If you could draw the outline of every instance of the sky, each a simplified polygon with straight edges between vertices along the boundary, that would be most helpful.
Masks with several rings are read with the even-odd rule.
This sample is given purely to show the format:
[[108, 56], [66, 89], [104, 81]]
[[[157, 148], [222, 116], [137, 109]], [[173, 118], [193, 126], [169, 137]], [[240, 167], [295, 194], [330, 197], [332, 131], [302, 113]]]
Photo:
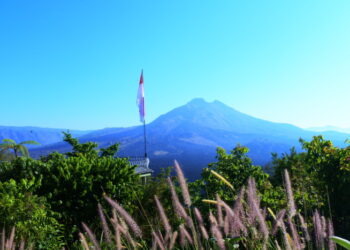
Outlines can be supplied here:
[[303, 127], [327, 126], [350, 127], [349, 109], [350, 105], [350, 1], [297, 0], [293, 1], [263, 0], [229, 0], [225, 1], [199, 0], [154, 1], [138, 0], [69, 1], [64, 0], [0, 1], [0, 125], [19, 126], [34, 126], [85, 130], [140, 125], [136, 97], [141, 68], [144, 73], [147, 122], [199, 96], [208, 101], [218, 100], [244, 113], [270, 121], [288, 123]]

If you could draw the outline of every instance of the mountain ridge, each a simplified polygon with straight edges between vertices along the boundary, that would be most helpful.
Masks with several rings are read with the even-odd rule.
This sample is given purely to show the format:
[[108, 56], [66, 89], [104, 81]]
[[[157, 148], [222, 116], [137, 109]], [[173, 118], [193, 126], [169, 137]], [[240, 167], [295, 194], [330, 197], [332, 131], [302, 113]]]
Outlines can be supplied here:
[[[158, 172], [160, 168], [172, 165], [175, 158], [182, 164], [187, 176], [191, 179], [197, 178], [204, 167], [209, 163], [215, 161], [216, 147], [222, 147], [229, 151], [239, 143], [250, 148], [248, 155], [252, 158], [255, 164], [266, 165], [271, 159], [271, 153], [280, 153], [288, 152], [291, 147], [295, 147], [300, 151], [299, 137], [308, 140], [319, 133], [302, 129], [293, 125], [282, 123], [276, 123], [253, 117], [238, 111], [218, 101], [208, 102], [197, 98], [184, 105], [176, 108], [162, 115], [147, 125], [147, 146], [152, 168]], [[125, 128], [109, 128], [98, 130], [79, 136], [80, 142], [94, 141], [101, 147], [106, 147], [114, 143], [120, 143], [120, 149], [119, 156], [143, 156], [143, 126], [133, 126]], [[32, 149], [31, 154], [36, 157], [53, 151], [66, 152], [70, 150], [69, 144], [63, 142], [56, 143]], [[342, 146], [344, 142], [350, 135], [336, 132], [321, 132], [327, 139], [331, 139], [335, 145]]]

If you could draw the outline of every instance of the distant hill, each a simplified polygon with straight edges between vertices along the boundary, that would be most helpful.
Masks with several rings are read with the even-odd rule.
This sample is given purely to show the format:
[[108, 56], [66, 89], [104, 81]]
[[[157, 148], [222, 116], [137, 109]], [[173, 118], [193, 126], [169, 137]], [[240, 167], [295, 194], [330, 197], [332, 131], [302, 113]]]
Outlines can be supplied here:
[[[62, 132], [69, 131], [66, 129], [60, 129], [46, 128], [34, 127], [26, 126], [28, 127], [5, 126], [0, 126], [0, 141], [7, 138], [15, 140], [16, 142], [20, 142], [29, 140], [33, 140], [38, 142], [42, 145], [46, 145], [62, 141], [63, 136]], [[73, 130], [69, 132], [71, 132], [74, 136], [79, 137], [92, 131], [85, 131]]]
[[334, 126], [326, 126], [322, 127], [311, 127], [307, 129], [307, 130], [319, 132], [330, 131], [335, 131], [337, 132], [350, 134], [350, 128], [341, 128]]
[[[182, 164], [187, 176], [191, 179], [197, 178], [204, 167], [215, 160], [217, 146], [230, 150], [238, 143], [250, 148], [249, 156], [258, 164], [264, 165], [270, 161], [272, 152], [280, 153], [288, 152], [291, 147], [295, 146], [300, 149], [298, 139], [303, 138], [308, 140], [319, 133], [302, 129], [292, 125], [277, 123], [255, 118], [240, 112], [218, 101], [209, 103], [201, 99], [194, 99], [185, 105], [177, 108], [161, 116], [147, 125], [148, 141], [148, 152], [151, 162], [151, 167], [157, 171], [162, 167], [171, 166], [175, 158]], [[143, 130], [142, 126], [125, 128], [112, 128], [94, 131], [80, 137], [81, 142], [92, 141], [97, 142], [101, 148], [117, 142], [121, 142], [120, 156], [138, 156], [143, 155]], [[32, 154], [36, 155], [45, 154], [56, 150], [61, 152], [70, 151], [69, 146], [65, 143], [61, 142], [32, 150]], [[337, 145], [341, 146], [350, 135], [336, 132], [321, 132], [325, 137], [332, 140]]]

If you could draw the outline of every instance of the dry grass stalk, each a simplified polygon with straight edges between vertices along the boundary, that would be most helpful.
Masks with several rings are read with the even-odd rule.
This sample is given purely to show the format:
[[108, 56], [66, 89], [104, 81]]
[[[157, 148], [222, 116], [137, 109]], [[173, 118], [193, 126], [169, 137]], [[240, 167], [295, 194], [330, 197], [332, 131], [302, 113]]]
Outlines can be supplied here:
[[323, 238], [326, 238], [327, 236], [327, 231], [326, 233], [327, 227], [326, 218], [323, 216], [321, 216], [322, 229], [323, 233]]
[[25, 248], [25, 241], [22, 239], [20, 243], [20, 245], [19, 250], [24, 250]]
[[306, 224], [304, 219], [302, 215], [299, 213], [298, 212], [298, 216], [300, 223], [300, 225], [306, 241], [309, 242], [311, 240], [310, 235], [308, 231], [307, 224]]
[[171, 193], [172, 198], [172, 202], [175, 208], [175, 211], [180, 218], [186, 218], [188, 216], [184, 208], [181, 204], [180, 202], [177, 194], [173, 183], [170, 178], [169, 176], [168, 178], [167, 178]]
[[174, 246], [178, 235], [178, 233], [176, 230], [172, 235], [171, 239], [170, 240], [169, 247], [167, 248], [172, 249], [173, 249]]
[[161, 250], [165, 250], [164, 244], [163, 243], [156, 233], [153, 231], [152, 232], [153, 238], [156, 243]]
[[178, 178], [180, 186], [182, 191], [182, 195], [184, 200], [185, 205], [188, 207], [190, 207], [192, 203], [191, 202], [190, 194], [189, 193], [187, 183], [184, 176], [183, 172], [179, 165], [177, 161], [175, 160], [174, 164], [175, 168]]
[[169, 177], [167, 178], [171, 192], [172, 197], [172, 201], [174, 208], [175, 206], [175, 211], [179, 218], [183, 218], [188, 226], [188, 227], [192, 228], [194, 227], [193, 222], [191, 218], [187, 213], [185, 209], [180, 202], [176, 192], [175, 189], [175, 188], [170, 178]]
[[329, 250], [333, 250], [336, 249], [335, 243], [331, 240], [330, 239], [331, 236], [334, 236], [334, 231], [333, 224], [331, 220], [332, 219], [328, 219], [327, 227], [327, 231], [328, 247]]
[[113, 209], [113, 218], [110, 219], [112, 223], [114, 230], [114, 236], [115, 244], [118, 250], [120, 250], [122, 248], [121, 243], [121, 239], [119, 227], [118, 221], [116, 215], [115, 209]]
[[182, 223], [179, 227], [180, 235], [180, 243], [182, 247], [184, 247], [188, 244], [186, 243], [193, 244], [193, 240], [189, 233], [188, 232], [185, 228], [185, 227]]
[[239, 216], [235, 216], [230, 224], [230, 236], [234, 237], [236, 236], [245, 235], [243, 236], [247, 235], [248, 231], [246, 227]]
[[154, 199], [155, 199], [157, 208], [164, 227], [167, 233], [170, 233], [171, 231], [171, 227], [169, 223], [169, 221], [164, 211], [164, 209], [162, 205], [157, 196], [155, 196]]
[[234, 216], [235, 218], [235, 215], [232, 209], [228, 204], [221, 200], [220, 201], [220, 206], [224, 207], [226, 215], [230, 216], [228, 217], [232, 219]]
[[224, 226], [223, 228], [225, 236], [231, 235], [230, 234], [230, 220], [231, 220], [228, 215], [225, 215], [224, 222]]
[[110, 220], [113, 226], [114, 230], [114, 236], [115, 244], [117, 248], [117, 250], [120, 250], [122, 248], [121, 243], [121, 237], [119, 227], [117, 216], [117, 213], [115, 209], [113, 207], [112, 209], [112, 218]]
[[217, 213], [218, 223], [220, 227], [223, 227], [224, 225], [223, 217], [222, 208], [222, 202], [218, 194], [216, 194], [216, 198], [217, 202], [216, 206], [217, 208]]
[[244, 195], [246, 191], [244, 185], [240, 190], [238, 194], [237, 198], [234, 203], [233, 210], [233, 212], [237, 215], [241, 213], [243, 208], [243, 203]]
[[276, 217], [274, 226], [272, 230], [272, 235], [275, 235], [277, 232], [278, 228], [280, 228], [282, 232], [284, 247], [284, 249], [289, 250], [291, 250], [291, 245], [293, 244], [292, 240], [287, 232], [286, 227], [283, 221], [286, 213], [286, 209], [282, 209], [281, 212], [280, 210], [276, 216]]
[[290, 217], [294, 217], [296, 213], [296, 209], [294, 201], [294, 199], [291, 182], [290, 179], [289, 174], [286, 168], [284, 171], [284, 173], [285, 189], [286, 189], [288, 204], [288, 216]]
[[159, 229], [157, 233], [156, 231], [156, 233], [163, 244], [165, 243], [165, 240], [160, 230]]
[[205, 228], [202, 216], [200, 212], [197, 208], [194, 208], [194, 213], [197, 219], [198, 224], [202, 234], [202, 237], [207, 240], [209, 237], [206, 229]]
[[211, 224], [212, 225], [213, 225], [217, 226], [218, 224], [218, 223], [215, 217], [210, 210], [209, 215], [209, 220]]
[[222, 250], [226, 249], [225, 248], [225, 243], [221, 232], [217, 226], [214, 226], [212, 232], [213, 230], [213, 236], [214, 234], [218, 247]]
[[10, 234], [10, 238], [6, 241], [6, 249], [11, 250], [14, 246], [15, 229], [15, 228], [16, 227], [13, 227]]
[[280, 228], [284, 227], [284, 225], [283, 221], [285, 216], [286, 211], [285, 209], [281, 209], [283, 210], [279, 211], [276, 217], [274, 226], [272, 230], [272, 235], [275, 235], [277, 232], [278, 228]]
[[84, 235], [85, 234], [79, 233], [79, 235], [81, 242], [82, 245], [85, 250], [89, 250], [90, 249], [86, 239]]
[[245, 214], [243, 210], [244, 209], [243, 207], [244, 195], [246, 191], [245, 187], [243, 186], [240, 190], [237, 197], [236, 201], [234, 202], [233, 211], [233, 215], [234, 213], [233, 221], [229, 224], [231, 224], [230, 228], [231, 236], [239, 236], [240, 234], [247, 235], [248, 231], [246, 227], [243, 222], [246, 218], [245, 219]]
[[276, 239], [275, 241], [275, 246], [277, 250], [282, 250], [277, 241]]
[[209, 220], [211, 224], [211, 232], [213, 236], [216, 240], [217, 244], [220, 249], [225, 249], [224, 242], [221, 231], [220, 231], [218, 222], [215, 217], [212, 213], [211, 211], [209, 214]]
[[292, 234], [293, 242], [294, 249], [298, 249], [297, 250], [301, 249], [301, 244], [299, 236], [295, 225], [292, 218], [290, 217], [288, 217], [288, 223], [290, 230]]
[[4, 250], [5, 248], [5, 241], [6, 235], [5, 234], [5, 230], [3, 227], [2, 232], [2, 237], [1, 246], [1, 250]]
[[248, 180], [248, 187], [247, 191], [248, 195], [248, 201], [251, 209], [252, 217], [252, 218], [256, 217], [258, 220], [259, 224], [260, 232], [263, 236], [265, 241], [269, 238], [269, 233], [268, 228], [266, 224], [265, 218], [261, 212], [259, 203], [260, 203], [257, 197], [256, 192], [256, 185], [254, 179], [250, 177]]
[[96, 249], [101, 250], [101, 249], [97, 240], [96, 239], [95, 235], [94, 234], [88, 226], [84, 223], [82, 223], [82, 225], [84, 229], [88, 235], [91, 241]]
[[[185, 219], [187, 225], [191, 230], [193, 238], [194, 243], [196, 248], [200, 247], [200, 243], [198, 237], [192, 218], [188, 215], [177, 197], [174, 186], [173, 186], [170, 178], [168, 178], [171, 189], [172, 196], [174, 197], [175, 206], [179, 212], [179, 213], [183, 219]], [[179, 181], [180, 186], [182, 191], [182, 195], [186, 206], [187, 206], [189, 209], [191, 205], [191, 201], [187, 185], [187, 183], [183, 174], [182, 170], [176, 160], [175, 163], [175, 169], [177, 173]]]
[[322, 223], [321, 218], [317, 210], [314, 213], [313, 217], [314, 229], [315, 239], [316, 243], [316, 247], [320, 249], [323, 249], [324, 245], [324, 230], [322, 226]]
[[137, 237], [142, 237], [142, 233], [140, 228], [131, 216], [127, 213], [125, 209], [117, 203], [117, 202], [106, 196], [104, 197], [110, 205], [116, 209], [116, 210], [123, 218]]
[[201, 214], [198, 208], [194, 208], [194, 213], [199, 224], [200, 225], [204, 225], [203, 219]]
[[137, 244], [136, 243], [132, 237], [131, 236], [128, 230], [127, 230], [120, 225], [118, 225], [118, 229], [120, 233], [121, 232], [125, 237], [129, 244], [134, 248], [135, 248]]
[[111, 236], [111, 234], [105, 217], [101, 204], [98, 203], [98, 211], [101, 222], [104, 235], [105, 238], [108, 243], [112, 243]]

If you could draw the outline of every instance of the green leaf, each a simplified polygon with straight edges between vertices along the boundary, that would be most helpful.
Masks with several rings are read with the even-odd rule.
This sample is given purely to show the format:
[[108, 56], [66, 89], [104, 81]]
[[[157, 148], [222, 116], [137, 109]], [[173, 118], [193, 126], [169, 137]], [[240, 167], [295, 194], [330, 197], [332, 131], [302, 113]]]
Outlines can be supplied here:
[[28, 157], [29, 157], [29, 153], [27, 148], [26, 147], [22, 145], [18, 145], [19, 147], [18, 148], [20, 152], [21, 152], [23, 156]]
[[35, 145], [39, 145], [41, 144], [37, 142], [32, 140], [27, 140], [29, 141], [24, 141], [20, 143], [18, 143], [22, 145], [27, 144]]
[[3, 139], [2, 141], [6, 143], [15, 144], [17, 143], [13, 140], [11, 139]]
[[347, 240], [339, 237], [333, 236], [331, 237], [330, 238], [330, 239], [339, 245], [345, 248], [350, 250], [350, 241]]

